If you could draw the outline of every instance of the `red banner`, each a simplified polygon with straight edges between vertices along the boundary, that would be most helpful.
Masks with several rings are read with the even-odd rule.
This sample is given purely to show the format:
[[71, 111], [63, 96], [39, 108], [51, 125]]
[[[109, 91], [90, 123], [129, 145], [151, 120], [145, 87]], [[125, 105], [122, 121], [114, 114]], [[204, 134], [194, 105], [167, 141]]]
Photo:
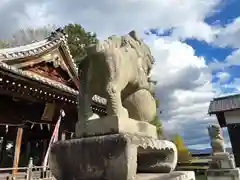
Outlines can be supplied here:
[[48, 163], [48, 159], [51, 146], [51, 145], [57, 141], [58, 141], [58, 139], [59, 129], [62, 117], [66, 116], [65, 115], [65, 112], [62, 110], [61, 109], [59, 117], [54, 129], [53, 133], [51, 137], [47, 151], [43, 162], [42, 166], [44, 166], [44, 172], [46, 169], [46, 167]]

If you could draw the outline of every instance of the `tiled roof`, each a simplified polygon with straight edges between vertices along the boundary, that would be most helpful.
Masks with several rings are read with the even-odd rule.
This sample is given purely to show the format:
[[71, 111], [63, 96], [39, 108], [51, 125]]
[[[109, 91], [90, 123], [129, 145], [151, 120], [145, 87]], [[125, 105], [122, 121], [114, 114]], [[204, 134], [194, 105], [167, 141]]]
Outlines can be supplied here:
[[[57, 82], [48, 78], [46, 78], [35, 73], [33, 73], [29, 71], [24, 71], [13, 66], [7, 64], [4, 62], [11, 60], [30, 57], [39, 55], [55, 47], [60, 46], [63, 48], [68, 59], [71, 61], [70, 66], [72, 67], [75, 74], [77, 77], [77, 67], [75, 64], [69, 49], [66, 38], [67, 37], [64, 33], [60, 32], [60, 33], [56, 31], [57, 32], [53, 32], [51, 36], [46, 39], [42, 41], [22, 46], [12, 48], [0, 49], [0, 69], [5, 70], [3, 71], [8, 71], [17, 75], [31, 79], [47, 85], [51, 86], [60, 90], [77, 96], [79, 92], [59, 82]], [[107, 103], [106, 99], [96, 95], [91, 99], [95, 102], [104, 105], [108, 104]]]
[[47, 50], [52, 48], [59, 44], [61, 40], [59, 39], [54, 40], [52, 41], [48, 41], [46, 38], [45, 40], [38, 42], [22, 46], [11, 48], [4, 49], [0, 49], [0, 59], [1, 61], [6, 60], [10, 60], [20, 58], [25, 58], [31, 56], [37, 55], [46, 51]]
[[57, 46], [61, 46], [64, 49], [68, 59], [71, 61], [70, 65], [74, 70], [77, 76], [77, 67], [70, 52], [69, 48], [67, 44], [67, 39], [65, 38], [68, 36], [63, 33], [64, 32], [56, 31], [52, 33], [52, 35], [45, 39], [41, 41], [26, 45], [12, 48], [0, 49], [0, 61], [5, 61], [29, 57], [39, 55]]
[[73, 70], [74, 74], [74, 76], [78, 76], [77, 73], [77, 68], [71, 55], [69, 48], [67, 44], [66, 36], [61, 29], [57, 29], [59, 30], [54, 31], [49, 37], [41, 41], [26, 45], [12, 48], [0, 49], [0, 68], [11, 72], [31, 79], [48, 85], [59, 89], [72, 94], [78, 94], [78, 91], [75, 90], [59, 82], [46, 78], [34, 73], [28, 71], [24, 71], [13, 66], [9, 65], [7, 65], [8, 62], [15, 59], [25, 58], [39, 55], [51, 49], [56, 47], [61, 46], [65, 52], [65, 54], [70, 62], [69, 64]]
[[216, 98], [211, 101], [210, 104], [208, 112], [210, 114], [212, 114], [220, 112], [229, 111], [231, 110], [240, 109], [240, 94], [236, 94], [234, 95], [228, 96]]

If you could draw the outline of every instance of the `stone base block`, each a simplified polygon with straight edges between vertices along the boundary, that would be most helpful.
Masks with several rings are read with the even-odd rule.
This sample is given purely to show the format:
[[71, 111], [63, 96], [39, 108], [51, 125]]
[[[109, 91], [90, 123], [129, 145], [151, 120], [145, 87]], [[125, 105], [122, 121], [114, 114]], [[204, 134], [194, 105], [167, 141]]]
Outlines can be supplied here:
[[155, 138], [157, 138], [157, 134], [156, 127], [146, 122], [140, 121], [135, 120], [130, 118], [120, 118], [116, 116], [108, 116], [101, 118], [92, 120], [88, 120], [85, 125], [85, 127], [80, 123], [76, 125], [76, 136], [78, 137], [87, 136], [91, 136], [102, 135], [124, 133], [134, 134]]
[[210, 169], [232, 169], [236, 168], [235, 162], [234, 160], [234, 156], [229, 154], [230, 153], [224, 152], [220, 152], [222, 153], [216, 153], [211, 157], [212, 159], [213, 160], [209, 162], [210, 166]]
[[[137, 168], [137, 159], [139, 153], [144, 156], [154, 151], [160, 151], [162, 150], [172, 156], [172, 163], [169, 162], [168, 172], [172, 171], [176, 167], [177, 159], [177, 151], [175, 145], [170, 142], [158, 140], [152, 138], [135, 135], [123, 134], [116, 134], [112, 135], [98, 136], [68, 140], [66, 141], [59, 141], [51, 147], [49, 165], [54, 176], [59, 180], [132, 180], [136, 180]], [[150, 164], [158, 167], [158, 172], [161, 172], [162, 162], [165, 166], [164, 159], [157, 164], [153, 162]], [[148, 162], [141, 159], [139, 163], [143, 165]]]
[[236, 169], [221, 169], [215, 170], [211, 169], [207, 170], [207, 180], [240, 180], [240, 173], [239, 168], [234, 168]]
[[51, 170], [53, 174], [57, 180], [102, 180], [100, 179], [109, 180], [134, 180], [136, 175], [137, 163], [137, 149], [135, 145], [127, 142], [127, 139], [122, 136], [101, 136], [85, 138], [68, 140], [69, 141], [62, 141], [58, 142], [52, 146], [50, 154], [50, 158], [49, 165]]
[[137, 176], [136, 180], [195, 180], [195, 173], [192, 171], [174, 171], [170, 173], [160, 173], [162, 174], [152, 173], [151, 174], [149, 173], [137, 174]]
[[139, 153], [139, 150], [138, 153], [138, 167], [137, 169], [138, 173], [160, 173], [158, 172], [164, 173], [168, 173], [172, 171], [173, 158], [177, 158], [173, 156], [169, 156], [169, 150], [165, 149], [161, 149], [163, 150], [159, 150], [151, 151], [147, 153]]

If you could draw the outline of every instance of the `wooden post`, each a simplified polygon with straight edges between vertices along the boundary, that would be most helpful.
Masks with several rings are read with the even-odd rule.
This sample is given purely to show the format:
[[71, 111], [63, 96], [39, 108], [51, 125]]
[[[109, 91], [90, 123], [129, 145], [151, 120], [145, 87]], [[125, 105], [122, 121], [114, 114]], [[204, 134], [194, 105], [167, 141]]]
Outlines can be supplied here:
[[16, 174], [18, 172], [18, 168], [17, 170], [19, 161], [21, 146], [22, 136], [23, 132], [23, 128], [18, 128], [17, 133], [15, 148], [14, 160], [13, 165], [13, 169], [12, 174]]

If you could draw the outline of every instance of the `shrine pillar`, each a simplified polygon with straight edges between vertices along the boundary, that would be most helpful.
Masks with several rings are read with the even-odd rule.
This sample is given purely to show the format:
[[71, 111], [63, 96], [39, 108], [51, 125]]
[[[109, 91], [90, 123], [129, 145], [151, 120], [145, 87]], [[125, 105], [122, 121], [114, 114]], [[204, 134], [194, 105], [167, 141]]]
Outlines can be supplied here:
[[240, 133], [240, 110], [237, 110], [233, 111], [229, 111], [224, 113], [225, 118], [226, 122], [226, 126], [228, 130], [229, 135], [232, 147], [233, 155], [234, 153], [235, 160], [237, 167], [240, 167], [240, 147], [239, 143]]

